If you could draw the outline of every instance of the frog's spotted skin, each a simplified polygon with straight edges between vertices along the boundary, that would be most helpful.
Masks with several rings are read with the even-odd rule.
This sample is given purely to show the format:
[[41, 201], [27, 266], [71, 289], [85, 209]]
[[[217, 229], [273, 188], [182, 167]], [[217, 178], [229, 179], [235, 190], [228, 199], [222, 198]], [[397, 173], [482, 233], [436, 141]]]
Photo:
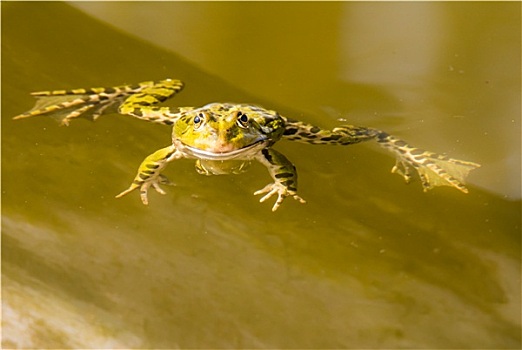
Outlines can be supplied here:
[[169, 180], [161, 173], [168, 163], [174, 160], [184, 158], [196, 159], [196, 170], [201, 174], [210, 175], [240, 173], [246, 170], [249, 162], [255, 160], [266, 166], [274, 182], [253, 194], [263, 194], [261, 202], [277, 194], [277, 198], [272, 210], [276, 210], [288, 195], [300, 202], [306, 203], [297, 193], [297, 173], [293, 164], [283, 155], [271, 147], [281, 139], [313, 144], [348, 145], [374, 139], [382, 146], [395, 154], [397, 161], [391, 172], [402, 175], [407, 183], [411, 178], [410, 168], [416, 169], [425, 191], [437, 186], [451, 186], [465, 193], [469, 192], [463, 183], [469, 172], [481, 165], [475, 163], [458, 160], [410, 146], [406, 142], [377, 129], [346, 125], [329, 130], [281, 116], [277, 112], [252, 105], [225, 103], [212, 103], [199, 108], [187, 107], [173, 109], [157, 106], [183, 89], [183, 83], [178, 80], [167, 79], [159, 82], [145, 82], [135, 85], [125, 85], [116, 87], [51, 91], [32, 93], [38, 100], [33, 109], [14, 118], [19, 119], [41, 115], [49, 115], [67, 126], [72, 119], [80, 117], [95, 120], [101, 115], [115, 112], [151, 122], [173, 126], [172, 143], [146, 157], [138, 169], [138, 173], [129, 188], [115, 197], [119, 198], [139, 188], [142, 203], [148, 204], [148, 190], [150, 186], [163, 195], [160, 184], [170, 184]]

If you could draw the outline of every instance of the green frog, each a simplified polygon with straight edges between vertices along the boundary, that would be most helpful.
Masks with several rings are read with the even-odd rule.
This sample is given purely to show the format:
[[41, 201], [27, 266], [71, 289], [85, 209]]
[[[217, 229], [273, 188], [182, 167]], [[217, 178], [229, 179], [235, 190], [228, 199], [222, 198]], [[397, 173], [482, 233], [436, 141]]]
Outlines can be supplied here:
[[293, 163], [272, 147], [281, 139], [311, 144], [349, 145], [372, 140], [393, 153], [397, 160], [391, 172], [401, 175], [407, 183], [412, 178], [411, 169], [416, 169], [425, 192], [435, 186], [451, 186], [463, 192], [469, 192], [463, 183], [469, 172], [481, 165], [471, 162], [459, 160], [417, 148], [381, 130], [362, 126], [344, 125], [328, 130], [280, 115], [278, 112], [250, 104], [212, 103], [199, 107], [186, 107], [176, 108], [157, 106], [182, 90], [185, 85], [179, 80], [167, 79], [117, 87], [48, 91], [32, 93], [38, 100], [34, 108], [13, 118], [19, 119], [41, 115], [48, 115], [56, 119], [63, 125], [67, 125], [74, 119], [80, 117], [95, 120], [103, 114], [116, 113], [155, 123], [172, 126], [172, 143], [148, 156], [141, 164], [131, 186], [115, 197], [119, 198], [139, 189], [142, 204], [148, 205], [148, 191], [151, 187], [162, 195], [166, 193], [159, 185], [171, 183], [162, 173], [169, 162], [183, 158], [196, 159], [196, 169], [200, 174], [211, 175], [238, 173], [245, 171], [253, 159], [267, 167], [273, 182], [253, 194], [262, 195], [260, 203], [276, 195], [272, 211], [276, 211], [287, 196], [301, 203], [306, 201], [297, 194], [297, 173]]

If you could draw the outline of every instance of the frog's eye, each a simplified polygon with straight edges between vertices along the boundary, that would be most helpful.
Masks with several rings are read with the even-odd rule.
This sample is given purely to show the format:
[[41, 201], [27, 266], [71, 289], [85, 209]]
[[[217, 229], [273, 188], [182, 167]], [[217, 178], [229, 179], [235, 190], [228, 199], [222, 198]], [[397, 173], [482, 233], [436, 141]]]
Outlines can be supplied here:
[[247, 115], [242, 113], [243, 112], [238, 112], [237, 116], [237, 120], [238, 126], [245, 128], [248, 127], [248, 123], [249, 119]]
[[199, 114], [195, 116], [193, 120], [194, 124], [194, 128], [196, 129], [200, 127], [202, 125], [206, 118], [204, 113], [199, 113]]

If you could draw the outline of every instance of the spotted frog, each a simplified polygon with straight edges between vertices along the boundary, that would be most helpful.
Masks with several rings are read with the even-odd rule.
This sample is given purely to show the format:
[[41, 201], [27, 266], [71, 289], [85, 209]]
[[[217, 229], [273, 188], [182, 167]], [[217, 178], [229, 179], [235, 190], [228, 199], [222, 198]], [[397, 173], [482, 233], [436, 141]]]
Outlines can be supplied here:
[[151, 187], [161, 194], [166, 192], [159, 185], [171, 183], [162, 173], [169, 162], [183, 158], [196, 159], [196, 171], [202, 174], [211, 175], [240, 173], [246, 170], [250, 161], [256, 160], [267, 168], [274, 182], [253, 193], [261, 196], [260, 203], [276, 195], [278, 196], [271, 210], [276, 211], [287, 196], [302, 203], [306, 201], [297, 194], [297, 173], [293, 164], [282, 154], [272, 147], [282, 139], [312, 144], [350, 145], [364, 141], [373, 140], [393, 153], [397, 161], [391, 172], [401, 175], [408, 183], [411, 178], [410, 168], [416, 170], [425, 191], [437, 186], [451, 186], [465, 193], [469, 192], [462, 182], [470, 171], [480, 166], [476, 163], [454, 159], [410, 146], [404, 141], [377, 129], [367, 127], [344, 125], [328, 130], [280, 115], [278, 112], [250, 104], [212, 103], [197, 108], [193, 107], [172, 108], [157, 106], [182, 90], [184, 85], [180, 80], [169, 79], [115, 87], [48, 91], [31, 93], [38, 99], [34, 109], [13, 118], [18, 119], [40, 115], [48, 115], [67, 125], [74, 119], [80, 117], [95, 120], [102, 115], [116, 112], [150, 122], [173, 126], [171, 144], [152, 153], [142, 162], [130, 187], [115, 197], [119, 198], [139, 188], [141, 201], [148, 205], [148, 191]]

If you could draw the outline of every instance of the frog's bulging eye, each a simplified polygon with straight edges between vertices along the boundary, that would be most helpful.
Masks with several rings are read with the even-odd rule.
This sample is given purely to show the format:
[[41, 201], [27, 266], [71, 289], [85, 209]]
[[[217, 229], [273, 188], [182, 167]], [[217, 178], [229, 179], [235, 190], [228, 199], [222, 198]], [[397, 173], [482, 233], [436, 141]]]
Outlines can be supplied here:
[[205, 113], [199, 113], [199, 114], [195, 116], [193, 121], [194, 123], [194, 128], [196, 129], [200, 127], [202, 125], [206, 118], [204, 114]]
[[247, 115], [242, 113], [243, 112], [238, 112], [237, 117], [237, 121], [239, 126], [244, 128], [248, 127], [248, 123], [249, 119]]

